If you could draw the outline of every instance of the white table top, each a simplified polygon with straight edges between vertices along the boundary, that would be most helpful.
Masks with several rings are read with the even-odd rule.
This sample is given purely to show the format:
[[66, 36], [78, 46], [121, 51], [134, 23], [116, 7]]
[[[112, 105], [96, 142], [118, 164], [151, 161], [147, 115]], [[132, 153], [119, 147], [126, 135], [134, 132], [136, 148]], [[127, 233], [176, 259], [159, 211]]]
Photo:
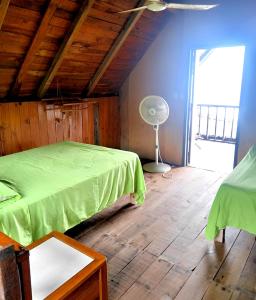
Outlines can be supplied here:
[[40, 300], [44, 298], [77, 273], [92, 262], [93, 258], [90, 257], [68, 245], [54, 237], [52, 237], [30, 251], [30, 264], [31, 276], [32, 294], [33, 300]]

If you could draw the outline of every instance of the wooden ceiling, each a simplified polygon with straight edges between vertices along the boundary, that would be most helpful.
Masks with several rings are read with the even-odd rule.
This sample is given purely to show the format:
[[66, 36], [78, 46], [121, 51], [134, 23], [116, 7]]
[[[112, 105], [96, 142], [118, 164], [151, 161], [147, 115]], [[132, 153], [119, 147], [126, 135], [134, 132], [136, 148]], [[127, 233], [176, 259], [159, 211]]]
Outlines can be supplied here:
[[43, 0], [0, 0], [0, 95], [1, 101], [26, 97], [40, 98], [62, 96], [97, 96], [117, 94], [124, 80], [166, 23], [170, 16], [169, 12], [152, 13], [147, 11], [141, 13], [119, 14], [115, 12], [140, 6], [145, 1], [131, 0]]

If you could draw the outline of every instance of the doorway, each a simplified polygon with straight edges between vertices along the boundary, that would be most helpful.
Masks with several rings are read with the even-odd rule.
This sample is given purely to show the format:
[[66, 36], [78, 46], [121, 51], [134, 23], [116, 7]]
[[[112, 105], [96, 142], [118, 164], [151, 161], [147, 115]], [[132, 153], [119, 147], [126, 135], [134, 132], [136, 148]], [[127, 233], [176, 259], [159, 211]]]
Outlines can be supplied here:
[[237, 140], [237, 130], [243, 69], [244, 62], [245, 46], [235, 46], [231, 47], [206, 49], [198, 49], [193, 51], [190, 86], [191, 87], [190, 98], [189, 125], [188, 156], [188, 164], [194, 167], [226, 173], [232, 171], [234, 163], [235, 152], [235, 148]]

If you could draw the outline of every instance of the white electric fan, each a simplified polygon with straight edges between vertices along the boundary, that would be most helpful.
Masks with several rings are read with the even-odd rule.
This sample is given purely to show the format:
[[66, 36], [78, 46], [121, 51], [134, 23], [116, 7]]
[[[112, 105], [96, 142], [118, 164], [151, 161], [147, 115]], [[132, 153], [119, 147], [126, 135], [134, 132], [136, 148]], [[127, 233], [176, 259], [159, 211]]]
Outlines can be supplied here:
[[163, 163], [164, 162], [159, 163], [159, 139], [158, 137], [159, 125], [163, 124], [168, 118], [169, 114], [169, 107], [166, 101], [160, 96], [151, 95], [144, 98], [141, 102], [139, 107], [139, 111], [142, 118], [147, 124], [153, 125], [153, 129], [155, 130], [155, 162], [149, 163], [143, 165], [143, 169], [148, 172], [155, 173], [164, 173], [170, 171], [171, 169], [170, 165]]

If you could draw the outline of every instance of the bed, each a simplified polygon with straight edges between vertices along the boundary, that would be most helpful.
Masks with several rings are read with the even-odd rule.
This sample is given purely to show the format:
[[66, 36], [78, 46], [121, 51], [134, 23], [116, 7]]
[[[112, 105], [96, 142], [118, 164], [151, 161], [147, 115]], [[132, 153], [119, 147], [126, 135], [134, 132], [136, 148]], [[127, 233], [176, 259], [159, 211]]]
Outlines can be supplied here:
[[41, 147], [5, 156], [0, 158], [0, 181], [2, 186], [7, 185], [17, 196], [0, 201], [0, 230], [12, 238], [25, 246], [54, 230], [63, 232], [87, 219], [110, 205], [120, 197], [127, 194], [133, 193], [137, 204], [142, 204], [144, 200], [145, 186], [143, 174], [139, 158], [135, 153], [92, 145], [72, 142], [63, 142]]
[[211, 208], [206, 229], [206, 235], [207, 239], [214, 239], [219, 234], [220, 230], [224, 229], [228, 226], [244, 230], [252, 234], [256, 234], [256, 146], [254, 144], [244, 158], [236, 167], [228, 177], [221, 185], [217, 193]]

